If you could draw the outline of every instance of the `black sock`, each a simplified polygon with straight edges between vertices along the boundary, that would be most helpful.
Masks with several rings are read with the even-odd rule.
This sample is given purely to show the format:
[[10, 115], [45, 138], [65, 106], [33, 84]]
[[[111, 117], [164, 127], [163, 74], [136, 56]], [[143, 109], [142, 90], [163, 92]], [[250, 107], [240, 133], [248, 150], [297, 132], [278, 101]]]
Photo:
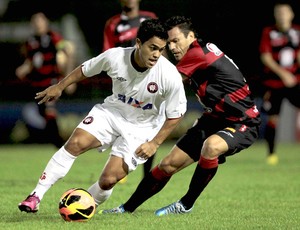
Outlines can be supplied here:
[[[152, 170], [142, 179], [134, 193], [131, 196], [127, 202], [123, 205], [124, 209], [128, 212], [132, 212], [144, 202], [151, 197], [160, 191], [167, 183], [170, 180], [171, 176], [164, 176], [164, 178], [160, 177], [162, 179], [157, 179], [153, 176], [152, 171], [154, 170]], [[157, 167], [153, 168], [156, 169]]]
[[218, 167], [208, 169], [204, 168], [202, 168], [198, 163], [194, 173], [191, 181], [189, 186], [189, 190], [187, 192], [180, 200], [187, 210], [193, 207], [194, 204], [196, 200], [204, 189], [214, 176], [216, 174], [217, 170]]
[[269, 154], [270, 156], [273, 152], [274, 154], [274, 149], [275, 135], [276, 131], [274, 125], [268, 124], [266, 126], [265, 135], [265, 139], [267, 142], [269, 150]]
[[148, 174], [152, 167], [153, 159], [154, 161], [154, 155], [156, 154], [153, 155], [149, 158], [148, 159], [143, 165], [144, 169], [144, 177]]

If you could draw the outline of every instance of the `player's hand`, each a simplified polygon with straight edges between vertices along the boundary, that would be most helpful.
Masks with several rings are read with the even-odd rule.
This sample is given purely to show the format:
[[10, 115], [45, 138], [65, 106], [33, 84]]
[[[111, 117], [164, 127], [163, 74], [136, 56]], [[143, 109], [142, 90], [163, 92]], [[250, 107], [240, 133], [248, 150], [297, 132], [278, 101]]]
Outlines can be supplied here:
[[147, 142], [146, 142], [140, 145], [137, 149], [135, 153], [137, 157], [144, 159], [148, 159], [149, 158], [153, 155], [154, 155], [157, 150], [158, 146], [155, 142], [151, 141]]
[[291, 73], [287, 71], [285, 71], [284, 74], [282, 74], [281, 78], [285, 86], [285, 87], [290, 88], [294, 87], [297, 83], [297, 80], [295, 76]]
[[50, 101], [56, 100], [61, 96], [62, 92], [58, 85], [54, 85], [47, 88], [43, 91], [36, 93], [35, 100], [41, 99], [42, 100], [38, 101], [38, 104], [41, 104]]
[[21, 80], [24, 80], [28, 74], [32, 71], [32, 69], [31, 60], [30, 62], [27, 58], [24, 63], [21, 66], [17, 67], [17, 68], [15, 72], [16, 76]]

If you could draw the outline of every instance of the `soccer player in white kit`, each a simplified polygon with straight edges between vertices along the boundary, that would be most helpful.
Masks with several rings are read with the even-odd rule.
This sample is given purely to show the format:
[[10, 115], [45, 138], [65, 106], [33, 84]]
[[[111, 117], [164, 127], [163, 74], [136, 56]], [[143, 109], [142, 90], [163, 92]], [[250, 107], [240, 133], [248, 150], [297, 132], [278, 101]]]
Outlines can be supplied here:
[[150, 19], [144, 21], [139, 28], [135, 47], [125, 48], [112, 48], [80, 65], [67, 76], [57, 84], [49, 87], [43, 91], [37, 93], [35, 99], [39, 100], [39, 104], [52, 100], [57, 100], [67, 86], [106, 71], [113, 81], [112, 95], [108, 96], [102, 104], [96, 104], [74, 131], [66, 143], [51, 158], [38, 181], [36, 186], [27, 198], [18, 205], [19, 209], [26, 212], [37, 212], [41, 200], [50, 187], [67, 174], [76, 158], [83, 153], [91, 149], [98, 148], [101, 152], [111, 146], [111, 152], [98, 181], [87, 190], [94, 196], [97, 206], [109, 198], [115, 184], [136, 168], [139, 164], [143, 164], [146, 160], [156, 152], [158, 148], [178, 124], [186, 111], [187, 102], [181, 77], [175, 66], [168, 61], [162, 54], [166, 45], [168, 36], [166, 31], [159, 19]]

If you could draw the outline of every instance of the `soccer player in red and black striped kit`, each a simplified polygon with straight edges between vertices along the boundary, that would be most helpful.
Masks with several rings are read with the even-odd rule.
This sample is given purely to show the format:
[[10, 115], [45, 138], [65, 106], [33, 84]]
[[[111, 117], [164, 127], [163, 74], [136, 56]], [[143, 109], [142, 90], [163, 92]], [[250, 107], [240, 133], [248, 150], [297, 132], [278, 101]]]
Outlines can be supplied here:
[[266, 92], [264, 96], [263, 110], [267, 112], [268, 118], [265, 131], [265, 140], [267, 141], [268, 147], [267, 164], [272, 165], [276, 165], [278, 162], [278, 156], [274, 153], [276, 152], [275, 147], [276, 129], [278, 125], [280, 111], [283, 99], [288, 99], [291, 104], [300, 109], [300, 29], [300, 25], [293, 24], [294, 14], [292, 7], [287, 1], [279, 1], [274, 6], [274, 14], [275, 24], [271, 26], [267, 26], [263, 30], [259, 48], [261, 60], [264, 66], [264, 70], [263, 83], [266, 88]]
[[135, 45], [136, 41], [137, 32], [141, 22], [147, 19], [154, 18], [158, 18], [154, 12], [142, 10], [139, 9], [140, 3], [141, 0], [119, 0], [123, 11], [119, 14], [113, 16], [106, 21], [104, 30], [103, 43], [103, 51], [113, 47], [130, 47]]
[[99, 213], [117, 213], [132, 212], [145, 201], [160, 191], [167, 183], [173, 174], [196, 162], [196, 167], [187, 192], [181, 199], [156, 211], [157, 216], [186, 213], [191, 211], [197, 198], [216, 174], [219, 164], [224, 163], [227, 157], [235, 154], [252, 145], [257, 138], [260, 122], [260, 114], [255, 104], [245, 78], [234, 62], [228, 57], [214, 44], [205, 42], [198, 38], [195, 30], [190, 19], [182, 16], [173, 16], [166, 21], [169, 36], [168, 47], [177, 62], [176, 67], [190, 85], [194, 91], [204, 109], [204, 113], [190, 129], [180, 138], [167, 156], [141, 181], [136, 190], [127, 202], [116, 208], [105, 210], [100, 210]]
[[[49, 20], [43, 12], [37, 12], [31, 16], [30, 24], [33, 30], [33, 34], [29, 37], [24, 45], [25, 62], [16, 69], [16, 75], [19, 79], [27, 81], [30, 85], [30, 98], [34, 98], [36, 93], [43, 90], [49, 86], [56, 83], [63, 78], [63, 75], [69, 72], [73, 69], [74, 59], [74, 44], [64, 39], [58, 32], [54, 31], [50, 28]], [[28, 117], [30, 134], [33, 141], [40, 142], [40, 141], [53, 143], [59, 149], [64, 142], [64, 139], [60, 136], [57, 121], [57, 111], [55, 107], [55, 102], [51, 101], [42, 105], [38, 105], [38, 113], [35, 117], [25, 116], [25, 118]], [[68, 92], [71, 93], [76, 89], [75, 84], [68, 88]], [[30, 106], [30, 114], [36, 110]], [[42, 122], [38, 124], [35, 120], [41, 120]]]

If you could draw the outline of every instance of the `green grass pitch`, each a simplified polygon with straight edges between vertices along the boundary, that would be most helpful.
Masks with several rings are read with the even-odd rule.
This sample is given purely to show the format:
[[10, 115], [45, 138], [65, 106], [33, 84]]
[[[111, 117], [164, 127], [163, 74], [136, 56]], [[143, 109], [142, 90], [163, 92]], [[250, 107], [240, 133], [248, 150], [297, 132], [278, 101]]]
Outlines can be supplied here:
[[[59, 198], [65, 190], [74, 187], [80, 187], [87, 188], [98, 179], [102, 168], [108, 156], [108, 152], [99, 154], [96, 150], [87, 152], [77, 159], [67, 176], [55, 184], [46, 194], [41, 203], [39, 212], [35, 214], [20, 212], [17, 206], [34, 188], [40, 175], [46, 164], [56, 149], [50, 145], [0, 145], [0, 195], [1, 199], [0, 220], [0, 229], [95, 229], [99, 230], [106, 229], [130, 230], [141, 229], [162, 229], [171, 230], [178, 229], [182, 230], [189, 229], [193, 230], [200, 229], [264, 229], [300, 229], [300, 144], [280, 143], [278, 147], [279, 164], [275, 166], [268, 166], [265, 161], [266, 155], [266, 144], [259, 141], [248, 149], [228, 158], [226, 163], [220, 166], [215, 177], [198, 199], [191, 213], [184, 215], [174, 215], [158, 217], [153, 214], [155, 210], [179, 199], [186, 191], [195, 166], [195, 164], [176, 174], [161, 192], [147, 201], [132, 214], [114, 215], [101, 215], [97, 214], [87, 223], [66, 222], [59, 216], [58, 207]], [[115, 207], [126, 201], [135, 189], [142, 176], [142, 166], [128, 176], [128, 181], [124, 184], [117, 184], [111, 197], [101, 206], [105, 209]], [[156, 163], [169, 151], [173, 143], [162, 144], [156, 157]]]

